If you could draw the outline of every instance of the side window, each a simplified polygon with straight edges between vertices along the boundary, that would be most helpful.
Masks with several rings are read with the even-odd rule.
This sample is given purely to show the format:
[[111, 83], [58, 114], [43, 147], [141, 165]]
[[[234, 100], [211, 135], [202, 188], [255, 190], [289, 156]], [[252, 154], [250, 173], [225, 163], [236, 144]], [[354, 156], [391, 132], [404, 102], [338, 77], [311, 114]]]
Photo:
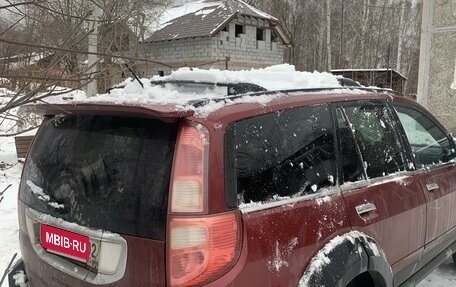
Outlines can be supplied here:
[[336, 171], [335, 166], [334, 131], [330, 111], [327, 105], [292, 109], [268, 114], [233, 123], [228, 129], [226, 144], [226, 170], [232, 170], [227, 172], [227, 191], [237, 190], [238, 203], [246, 203], [273, 200], [279, 197], [294, 196], [317, 192], [322, 188], [334, 185]]
[[345, 116], [343, 109], [339, 108], [337, 111], [337, 125], [338, 143], [340, 158], [339, 156], [339, 161], [341, 165], [341, 170], [343, 174], [342, 178], [344, 182], [355, 182], [359, 180], [365, 179], [364, 175], [364, 171], [362, 163], [360, 156], [360, 151], [356, 143], [354, 135]]
[[406, 161], [395, 123], [392, 119], [387, 107], [379, 103], [363, 103], [358, 105], [339, 108], [337, 112], [338, 122], [338, 132], [341, 143], [340, 145], [341, 159], [344, 177], [344, 181], [355, 181], [367, 176], [367, 178], [376, 178], [400, 171], [406, 170]]
[[405, 106], [395, 106], [395, 109], [402, 125], [408, 140], [415, 160], [416, 167], [421, 168], [450, 161], [456, 157], [455, 151], [446, 134], [434, 122], [419, 111]]

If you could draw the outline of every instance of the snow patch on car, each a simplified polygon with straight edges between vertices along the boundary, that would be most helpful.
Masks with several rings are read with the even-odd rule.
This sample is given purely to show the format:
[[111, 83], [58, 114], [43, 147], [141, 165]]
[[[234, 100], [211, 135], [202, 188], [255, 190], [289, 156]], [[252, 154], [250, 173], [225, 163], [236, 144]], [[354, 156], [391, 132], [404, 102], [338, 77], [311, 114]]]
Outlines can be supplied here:
[[272, 259], [268, 261], [268, 267], [269, 271], [274, 272], [278, 272], [284, 267], [289, 267], [289, 266], [288, 262], [283, 258], [289, 257], [291, 253], [297, 245], [298, 243], [298, 238], [294, 237], [285, 245], [281, 246], [278, 241], [275, 241], [275, 242]]
[[298, 193], [294, 195], [290, 196], [285, 196], [273, 195], [270, 199], [263, 201], [258, 201], [254, 202], [252, 201], [244, 203], [242, 194], [237, 196], [239, 202], [238, 206], [242, 213], [247, 213], [280, 206], [285, 207], [293, 207], [298, 202], [309, 200], [316, 200], [317, 204], [320, 205], [326, 203], [330, 203], [333, 195], [339, 194], [339, 189], [335, 187], [325, 187], [327, 188], [322, 188], [315, 193], [307, 194]]
[[26, 181], [27, 187], [28, 185], [32, 192], [32, 193], [39, 197], [42, 200], [47, 202], [50, 200], [50, 196], [45, 194], [43, 191], [43, 189], [32, 182], [33, 181], [28, 180]]
[[40, 200], [46, 203], [50, 206], [57, 209], [63, 209], [64, 207], [64, 205], [56, 202], [51, 201], [50, 196], [44, 193], [43, 188], [40, 187], [33, 183], [32, 181], [28, 180], [26, 181], [27, 187], [28, 185], [31, 190], [32, 194], [33, 194]]
[[25, 271], [21, 270], [14, 275], [13, 276], [15, 286], [26, 287], [28, 286], [27, 281], [27, 277], [24, 272]]
[[93, 238], [106, 239], [115, 239], [119, 237], [119, 235], [105, 230], [100, 229], [96, 229], [87, 227], [71, 222], [46, 214], [37, 211], [29, 208], [25, 212], [29, 214], [28, 216], [37, 221], [41, 223], [46, 224], [53, 226], [72, 232], [85, 235]]
[[325, 196], [321, 198], [316, 199], [316, 201], [317, 205], [321, 205], [321, 204], [330, 202], [331, 201], [331, 197], [326, 195], [327, 196]]
[[351, 190], [364, 186], [375, 186], [385, 184], [385, 183], [396, 182], [403, 186], [404, 186], [408, 185], [410, 181], [409, 180], [410, 176], [409, 171], [398, 171], [400, 172], [393, 173], [380, 178], [368, 179], [358, 180], [360, 181], [354, 182], [346, 182], [341, 185], [342, 190]]

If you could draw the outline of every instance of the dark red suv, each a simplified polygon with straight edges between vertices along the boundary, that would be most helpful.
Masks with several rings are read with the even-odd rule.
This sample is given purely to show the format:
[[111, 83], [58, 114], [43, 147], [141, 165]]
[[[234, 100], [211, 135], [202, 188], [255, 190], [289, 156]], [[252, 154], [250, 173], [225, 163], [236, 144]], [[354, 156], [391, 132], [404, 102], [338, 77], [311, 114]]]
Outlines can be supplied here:
[[[46, 116], [25, 163], [19, 195], [20, 244], [23, 260], [11, 274], [23, 267], [30, 286], [357, 286], [412, 286], [456, 251], [456, 188], [455, 145], [451, 136], [431, 114], [414, 102], [391, 92], [356, 87], [273, 92], [261, 91], [216, 99], [193, 101], [184, 105], [86, 103], [32, 106], [27, 108]], [[245, 85], [237, 90], [246, 92], [254, 86]], [[263, 101], [242, 101], [246, 97]], [[198, 112], [211, 105], [204, 114]], [[232, 92], [238, 84], [227, 88]]]

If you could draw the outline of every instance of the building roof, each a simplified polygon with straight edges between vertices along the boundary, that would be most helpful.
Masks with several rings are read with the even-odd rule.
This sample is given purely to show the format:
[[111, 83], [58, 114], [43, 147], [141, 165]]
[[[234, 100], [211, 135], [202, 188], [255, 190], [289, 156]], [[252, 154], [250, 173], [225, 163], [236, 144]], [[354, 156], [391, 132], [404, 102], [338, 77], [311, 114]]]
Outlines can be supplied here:
[[222, 29], [237, 15], [248, 16], [264, 20], [269, 21], [272, 27], [287, 45], [289, 41], [278, 24], [278, 19], [247, 4], [240, 0], [200, 0], [171, 6], [165, 10], [155, 26], [154, 31], [144, 42], [154, 42], [179, 39], [198, 37], [206, 37], [213, 36]]

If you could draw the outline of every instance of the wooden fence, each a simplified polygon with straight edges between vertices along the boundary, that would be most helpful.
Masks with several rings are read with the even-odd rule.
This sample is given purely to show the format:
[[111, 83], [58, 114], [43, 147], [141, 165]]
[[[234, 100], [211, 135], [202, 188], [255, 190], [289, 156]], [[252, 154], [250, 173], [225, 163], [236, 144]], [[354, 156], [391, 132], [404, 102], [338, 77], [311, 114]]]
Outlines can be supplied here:
[[17, 154], [18, 159], [19, 158], [25, 158], [33, 140], [34, 136], [16, 136], [15, 138], [15, 142]]

